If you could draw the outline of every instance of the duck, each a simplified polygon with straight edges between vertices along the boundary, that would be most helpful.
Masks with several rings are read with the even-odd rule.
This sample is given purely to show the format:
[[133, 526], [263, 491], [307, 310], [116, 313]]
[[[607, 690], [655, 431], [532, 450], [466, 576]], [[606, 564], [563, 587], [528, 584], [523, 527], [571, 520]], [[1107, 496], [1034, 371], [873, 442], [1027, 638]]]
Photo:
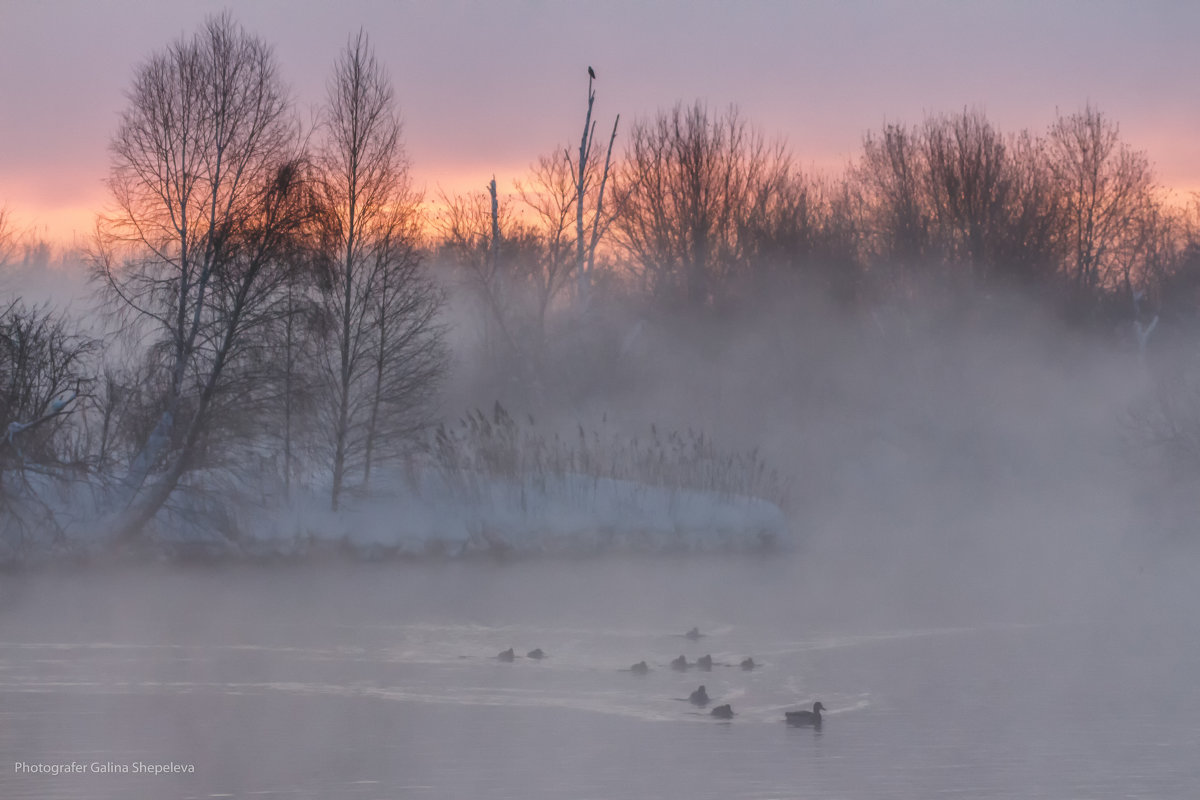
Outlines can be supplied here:
[[649, 667], [645, 661], [641, 661], [631, 666], [630, 671], [635, 674], [642, 675], [649, 673]]
[[515, 656], [513, 648], [510, 648], [499, 653], [496, 657], [499, 660], [503, 662], [510, 662], [514, 661]]
[[732, 719], [734, 715], [730, 704], [723, 704], [712, 709], [710, 713], [713, 717], [720, 719]]
[[693, 704], [699, 706], [705, 706], [711, 701], [706, 691], [706, 687], [702, 685], [689, 696], [689, 701]]
[[678, 671], [686, 671], [690, 665], [688, 663], [684, 655], [682, 655], [670, 662], [671, 668]]
[[713, 661], [711, 655], [706, 654], [697, 660], [696, 665], [698, 668], [704, 671], [712, 671]]
[[545, 658], [545, 654], [543, 650], [539, 648], [535, 649], [527, 653], [527, 657], [531, 659], [539, 660]]
[[740, 664], [742, 670], [749, 671], [755, 669], [757, 665], [751, 657], [746, 657]]
[[822, 722], [821, 712], [827, 709], [818, 701], [814, 703], [812, 711], [805, 710], [785, 712], [785, 716], [786, 722], [790, 725], [803, 726], [820, 726]]
[[694, 627], [686, 633], [685, 637], [690, 640], [697, 640], [703, 636], [699, 631], [698, 627]]

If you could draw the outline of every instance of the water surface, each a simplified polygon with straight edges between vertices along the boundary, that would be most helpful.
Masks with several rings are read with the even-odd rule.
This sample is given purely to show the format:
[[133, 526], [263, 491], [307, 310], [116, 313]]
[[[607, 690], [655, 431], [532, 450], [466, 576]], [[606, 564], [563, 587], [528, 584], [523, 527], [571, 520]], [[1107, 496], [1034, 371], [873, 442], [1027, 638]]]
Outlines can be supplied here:
[[[1137, 605], [1108, 601], [1061, 611], [958, 594], [945, 584], [895, 603], [851, 579], [811, 579], [786, 559], [655, 559], [212, 569], [130, 569], [41, 574], [7, 579], [0, 601], [0, 792], [3, 798], [880, 798], [1139, 798], [1188, 796], [1199, 786], [1200, 648], [1195, 626], [1171, 606], [1172, 595], [1145, 584]], [[93, 766], [140, 764], [190, 764], [195, 772], [165, 776], [91, 771]], [[818, 700], [829, 709], [822, 729], [788, 728], [782, 714]], [[724, 723], [682, 700], [701, 683], [716, 703], [731, 703], [737, 717]], [[83, 775], [21, 774], [15, 764], [84, 764]], [[712, 654], [712, 672], [670, 670], [670, 660]], [[493, 658], [509, 646], [519, 654], [512, 664]], [[643, 659], [653, 668], [645, 677], [627, 671]], [[748, 673], [736, 665], [748, 655], [762, 666]], [[697, 642], [680, 635], [694, 625], [707, 634]], [[537, 646], [549, 655], [542, 661], [519, 657]]]

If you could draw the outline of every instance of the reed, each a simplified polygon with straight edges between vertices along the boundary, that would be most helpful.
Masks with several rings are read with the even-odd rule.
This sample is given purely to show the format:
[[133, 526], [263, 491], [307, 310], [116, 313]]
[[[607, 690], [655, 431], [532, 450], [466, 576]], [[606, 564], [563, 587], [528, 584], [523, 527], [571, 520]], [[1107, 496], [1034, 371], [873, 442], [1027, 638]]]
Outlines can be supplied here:
[[692, 429], [663, 431], [653, 424], [643, 437], [608, 428], [606, 419], [597, 427], [587, 427], [579, 421], [571, 435], [540, 431], [531, 416], [519, 423], [497, 401], [490, 415], [477, 408], [453, 424], [439, 424], [423, 447], [423, 455], [448, 485], [476, 498], [497, 481], [521, 483], [545, 492], [556, 486], [581, 486], [579, 482], [564, 481], [571, 476], [611, 479], [672, 490], [701, 492], [730, 502], [765, 500], [786, 508], [790, 488], [779, 472], [764, 461], [757, 448], [741, 452], [724, 450], [703, 432]]

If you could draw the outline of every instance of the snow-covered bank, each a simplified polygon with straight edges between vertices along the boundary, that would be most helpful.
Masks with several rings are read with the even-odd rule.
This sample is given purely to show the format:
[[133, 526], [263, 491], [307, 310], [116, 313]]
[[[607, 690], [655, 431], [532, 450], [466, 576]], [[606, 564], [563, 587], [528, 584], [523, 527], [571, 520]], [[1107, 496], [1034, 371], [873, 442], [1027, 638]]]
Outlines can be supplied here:
[[620, 430], [593, 430], [577, 424], [577, 437], [546, 433], [516, 422], [497, 404], [491, 416], [475, 411], [452, 426], [439, 425], [424, 442], [388, 467], [376, 464], [368, 487], [343, 485], [338, 511], [331, 510], [333, 474], [317, 465], [289, 472], [290, 486], [286, 491], [276, 462], [248, 447], [242, 459], [187, 472], [136, 535], [128, 536], [120, 514], [131, 500], [110, 476], [83, 473], [70, 480], [25, 470], [22, 512], [0, 515], [0, 564], [131, 553], [180, 558], [293, 558], [336, 551], [367, 559], [401, 556], [461, 556], [475, 553], [544, 554], [635, 552], [742, 552], [789, 548], [793, 540], [782, 508], [788, 505], [787, 483], [753, 451], [727, 452], [702, 433], [651, 430], [642, 440]]
[[[576, 474], [528, 477], [521, 480], [448, 481], [441, 473], [429, 472], [419, 478], [417, 486], [396, 480], [401, 489], [347, 498], [341, 511], [329, 511], [327, 496], [313, 492], [273, 509], [243, 507], [232, 512], [239, 549], [251, 556], [300, 556], [314, 549], [343, 548], [365, 558], [393, 555], [459, 555], [477, 552], [530, 553], [647, 552], [681, 551], [690, 552], [743, 551], [790, 546], [791, 539], [786, 518], [778, 506], [765, 500]], [[169, 542], [174, 537], [168, 525], [159, 525], [158, 536]]]

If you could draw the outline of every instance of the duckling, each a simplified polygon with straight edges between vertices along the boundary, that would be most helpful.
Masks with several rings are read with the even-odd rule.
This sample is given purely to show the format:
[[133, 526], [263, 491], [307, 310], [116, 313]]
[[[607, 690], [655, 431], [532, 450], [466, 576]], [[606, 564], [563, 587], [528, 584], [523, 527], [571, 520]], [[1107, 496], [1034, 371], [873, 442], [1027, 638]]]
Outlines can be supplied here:
[[685, 656], [681, 655], [670, 663], [671, 668], [678, 671], [686, 671], [690, 666], [686, 660]]
[[818, 701], [814, 703], [812, 711], [803, 710], [797, 711], [785, 712], [785, 716], [786, 722], [790, 725], [803, 726], [821, 726], [822, 722], [821, 712], [826, 710], [822, 703]]
[[497, 659], [503, 662], [513, 662], [515, 657], [514, 650], [510, 648], [496, 655]]
[[545, 658], [545, 654], [543, 650], [539, 648], [535, 649], [527, 653], [527, 657], [531, 659], [539, 660]]
[[644, 660], [633, 665], [630, 669], [631, 672], [638, 675], [643, 675], [649, 673], [649, 667]]
[[725, 704], [716, 707], [710, 711], [711, 716], [720, 719], [732, 719], [734, 715], [730, 704]]
[[691, 693], [688, 700], [693, 704], [699, 706], [705, 706], [711, 701], [707, 694], [705, 685], [701, 685], [698, 689]]
[[696, 665], [698, 668], [704, 671], [712, 671], [713, 661], [711, 655], [706, 654], [697, 660]]

